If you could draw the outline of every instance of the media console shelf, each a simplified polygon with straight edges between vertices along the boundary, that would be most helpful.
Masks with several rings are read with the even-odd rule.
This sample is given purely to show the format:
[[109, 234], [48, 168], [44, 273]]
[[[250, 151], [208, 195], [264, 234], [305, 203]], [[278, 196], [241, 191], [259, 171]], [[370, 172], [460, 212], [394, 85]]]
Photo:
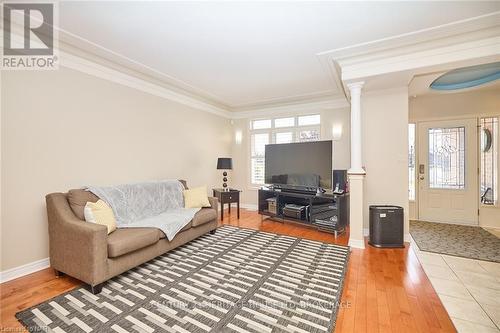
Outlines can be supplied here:
[[[303, 224], [327, 232], [334, 233], [336, 238], [338, 233], [344, 232], [349, 223], [349, 194], [335, 195], [337, 194], [323, 194], [288, 192], [284, 190], [266, 189], [260, 189], [258, 192], [258, 210], [262, 217], [267, 217], [276, 220], [283, 221], [290, 221]], [[292, 209], [296, 207], [303, 207], [302, 211], [293, 217], [288, 213], [290, 210], [285, 209], [287, 205], [291, 205]]]

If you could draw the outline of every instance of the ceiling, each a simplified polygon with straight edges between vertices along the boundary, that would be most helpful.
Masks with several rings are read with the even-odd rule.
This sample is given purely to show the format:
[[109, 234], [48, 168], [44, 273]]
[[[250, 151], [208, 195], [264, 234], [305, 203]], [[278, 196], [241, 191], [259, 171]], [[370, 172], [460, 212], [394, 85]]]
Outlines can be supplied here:
[[234, 109], [277, 103], [291, 102], [295, 100], [315, 99], [342, 95], [340, 90], [333, 82], [317, 56], [320, 52], [436, 26], [500, 10], [500, 2], [156, 2], [124, 2], [120, 1], [98, 2], [69, 1], [59, 3], [59, 24], [61, 29], [72, 35], [73, 45], [76, 37], [79, 42], [96, 44], [110, 55], [124, 57], [128, 61], [155, 73], [156, 77], [174, 84], [184, 90]]

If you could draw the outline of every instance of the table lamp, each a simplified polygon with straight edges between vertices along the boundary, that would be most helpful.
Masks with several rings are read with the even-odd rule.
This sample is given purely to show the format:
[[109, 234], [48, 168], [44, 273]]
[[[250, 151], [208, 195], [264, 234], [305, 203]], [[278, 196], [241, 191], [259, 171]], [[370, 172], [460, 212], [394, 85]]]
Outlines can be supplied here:
[[[217, 165], [217, 169], [220, 170], [232, 170], [232, 158], [218, 158]], [[223, 190], [225, 191], [229, 191], [229, 189], [227, 187], [227, 182], [228, 180], [227, 175], [227, 171], [224, 171], [223, 174]]]

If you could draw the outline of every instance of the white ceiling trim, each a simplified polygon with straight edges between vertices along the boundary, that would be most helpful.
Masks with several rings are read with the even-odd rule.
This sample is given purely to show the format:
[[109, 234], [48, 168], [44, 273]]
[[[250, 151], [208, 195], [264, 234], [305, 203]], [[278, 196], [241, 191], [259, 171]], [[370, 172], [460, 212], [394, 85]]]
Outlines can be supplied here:
[[[328, 72], [334, 85], [342, 88], [346, 94], [345, 84], [359, 79], [447, 62], [474, 58], [500, 55], [500, 11], [490, 14], [445, 25], [384, 39], [320, 53], [318, 55], [320, 61]], [[179, 86], [158, 78], [160, 73], [153, 73], [145, 66], [135, 62], [131, 64], [129, 59], [114, 53], [112, 59], [81, 48], [76, 45], [62, 43], [60, 53], [61, 65], [173, 101], [226, 118], [235, 119], [292, 113], [309, 112], [313, 110], [329, 108], [340, 108], [349, 106], [344, 96], [332, 96], [321, 101], [306, 97], [289, 101], [281, 99], [275, 102], [251, 105], [245, 108], [234, 108], [206, 98], [197, 91], [186, 89], [186, 85]], [[106, 49], [94, 44], [90, 51]], [[73, 41], [80, 37], [72, 35]]]
[[384, 51], [389, 51], [393, 54], [402, 47], [409, 46], [414, 46], [421, 43], [425, 43], [431, 40], [438, 40], [448, 38], [451, 36], [461, 35], [475, 31], [482, 30], [486, 28], [498, 26], [500, 21], [500, 11], [492, 13], [429, 28], [376, 40], [318, 53], [320, 57], [334, 55], [338, 61], [348, 59], [360, 61], [366, 60], [361, 56], [366, 56], [371, 59], [381, 56], [380, 52]]
[[[58, 27], [54, 27], [58, 32], [61, 50], [66, 50], [68, 54], [73, 54], [83, 52], [87, 58], [94, 58], [99, 63], [109, 62], [118, 67], [120, 71], [125, 72], [133, 71], [144, 77], [143, 80], [153, 83], [158, 82], [163, 86], [169, 87], [173, 91], [177, 90], [181, 95], [184, 91], [187, 96], [199, 99], [212, 105], [216, 105], [225, 110], [237, 112], [293, 104], [315, 100], [322, 97], [328, 97], [334, 99], [341, 97], [335, 94], [333, 89], [315, 92], [310, 94], [282, 96], [270, 99], [256, 101], [251, 103], [239, 104], [228, 104], [221, 98], [181, 80], [152, 68], [148, 66], [86, 39], [80, 36], [67, 31]], [[342, 87], [334, 78], [332, 81], [333, 87]]]
[[229, 119], [238, 119], [264, 117], [285, 114], [311, 113], [327, 109], [334, 109], [348, 107], [349, 104], [344, 97], [337, 98], [325, 99], [318, 101], [302, 101], [292, 104], [280, 105], [243, 111], [235, 112], [209, 104], [192, 97], [182, 94], [148, 81], [101, 64], [61, 50], [59, 51], [60, 57], [60, 66], [75, 70], [90, 75], [135, 89], [156, 96], [223, 117]]
[[317, 112], [323, 110], [343, 108], [349, 107], [350, 105], [344, 97], [339, 97], [341, 98], [318, 101], [303, 102], [301, 103], [257, 109], [246, 111], [232, 112], [232, 119], [258, 118], [273, 116], [300, 114], [307, 114]]
[[233, 104], [228, 107], [233, 111], [238, 112], [247, 111], [257, 109], [271, 108], [277, 106], [282, 106], [288, 104], [296, 104], [306, 102], [314, 101], [320, 99], [327, 99], [325, 98], [335, 99], [339, 97], [339, 95], [333, 93], [332, 89], [327, 90], [319, 91], [313, 93], [294, 95], [282, 96], [282, 97], [263, 100], [257, 101], [252, 103], [240, 104]]
[[[452, 62], [456, 62], [485, 57], [500, 55], [500, 37], [493, 37], [484, 39], [447, 46], [435, 48], [418, 52], [408, 50], [408, 53], [388, 57], [354, 64], [339, 63], [342, 70], [342, 81], [352, 81], [360, 79], [379, 75], [440, 65]], [[500, 27], [497, 32], [500, 36]]]
[[[84, 50], [73, 44], [59, 40], [58, 50], [55, 54], [59, 54], [59, 66], [68, 68], [122, 85], [190, 107], [226, 118], [231, 119], [233, 114], [225, 107], [212, 104], [206, 101], [200, 96], [195, 94], [191, 95], [183, 92], [181, 88], [173, 90], [178, 87], [171, 88], [163, 86], [163, 83], [172, 86], [169, 82], [156, 83], [151, 74], [123, 65], [123, 61], [118, 61], [118, 58], [125, 59], [130, 63], [132, 60], [115, 53], [115, 61], [105, 58], [102, 54], [98, 55], [90, 52], [86, 49]], [[21, 39], [24, 38], [18, 34], [20, 25], [15, 22], [11, 25], [16, 28], [10, 33]], [[57, 27], [53, 27], [58, 30], [59, 38], [61, 33], [73, 36], [76, 39], [84, 40], [75, 35], [69, 33]], [[86, 41], [93, 48], [98, 48], [105, 49], [96, 44]], [[131, 73], [143, 76], [143, 78], [127, 73]], [[147, 68], [147, 66], [137, 63], [138, 64]]]
[[174, 91], [161, 86], [125, 73], [69, 53], [60, 50], [60, 66], [72, 69], [110, 81], [160, 97], [188, 106], [220, 116], [227, 118], [231, 118], [231, 112], [227, 110], [210, 104], [189, 96]]
[[54, 28], [58, 30], [59, 37], [62, 42], [70, 47], [76, 48], [80, 50], [85, 50], [86, 53], [94, 55], [102, 59], [147, 76], [160, 81], [164, 84], [169, 85], [176, 89], [185, 91], [188, 94], [194, 95], [204, 99], [210, 100], [225, 107], [228, 106], [223, 103], [221, 98], [179, 79], [150, 67], [138, 61], [134, 60], [114, 51], [76, 35], [58, 27]]
[[341, 79], [343, 84], [360, 80], [365, 80], [387, 74], [408, 71], [408, 75], [403, 77], [408, 82], [399, 82], [407, 84], [413, 75], [420, 70], [449, 63], [478, 59], [485, 59], [494, 60], [500, 57], [500, 12], [495, 12], [490, 14], [397, 36], [320, 53], [318, 55], [322, 60], [331, 63], [333, 69]]

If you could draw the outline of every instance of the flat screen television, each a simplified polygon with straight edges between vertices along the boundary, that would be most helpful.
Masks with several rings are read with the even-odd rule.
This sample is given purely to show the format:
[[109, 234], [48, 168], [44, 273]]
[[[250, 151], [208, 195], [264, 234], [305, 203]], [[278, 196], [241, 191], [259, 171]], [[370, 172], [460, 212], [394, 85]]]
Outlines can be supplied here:
[[332, 189], [332, 141], [316, 141], [314, 142], [309, 142], [282, 144], [270, 144], [265, 146], [265, 183], [286, 188], [299, 188], [315, 189], [319, 187], [326, 189]]

